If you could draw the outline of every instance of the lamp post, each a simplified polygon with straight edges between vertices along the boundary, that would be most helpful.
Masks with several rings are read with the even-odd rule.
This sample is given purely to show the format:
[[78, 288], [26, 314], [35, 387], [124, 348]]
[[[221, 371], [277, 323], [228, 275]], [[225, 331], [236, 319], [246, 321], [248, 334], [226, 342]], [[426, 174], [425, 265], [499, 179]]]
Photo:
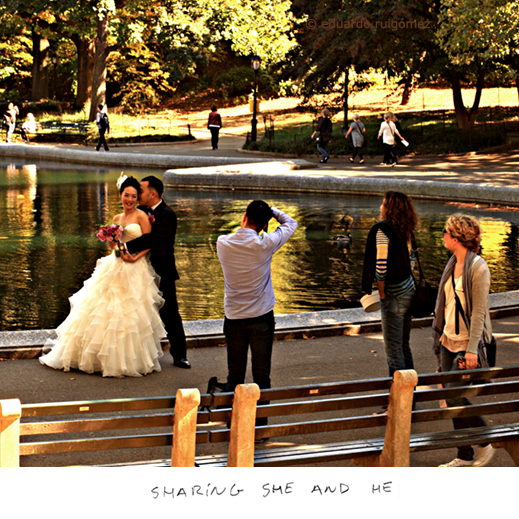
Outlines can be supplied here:
[[56, 99], [57, 78], [57, 67], [58, 59], [57, 55], [53, 55], [51, 59], [54, 66], [54, 72], [53, 91], [53, 99]]
[[254, 81], [253, 104], [253, 117], [251, 122], [252, 126], [251, 137], [251, 141], [254, 142], [257, 140], [257, 121], [256, 117], [257, 113], [257, 76], [260, 66], [261, 62], [261, 58], [258, 56], [254, 56], [251, 60], [252, 67], [254, 72]]

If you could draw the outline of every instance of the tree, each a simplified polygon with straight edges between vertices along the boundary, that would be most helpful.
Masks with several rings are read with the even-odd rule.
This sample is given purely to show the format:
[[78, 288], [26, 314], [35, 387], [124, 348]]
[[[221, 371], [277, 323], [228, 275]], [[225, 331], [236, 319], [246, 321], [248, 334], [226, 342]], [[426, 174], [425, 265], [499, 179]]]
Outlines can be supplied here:
[[31, 51], [31, 41], [29, 36], [25, 33], [23, 20], [17, 17], [12, 16], [6, 11], [4, 5], [0, 9], [0, 96], [9, 99], [17, 100], [21, 99], [28, 98], [30, 91], [31, 65], [32, 64]]
[[[461, 67], [474, 67], [479, 71], [477, 85], [479, 97], [484, 73], [498, 61], [510, 67], [515, 71], [517, 88], [519, 94], [519, 1], [497, 0], [493, 2], [490, 9], [487, 2], [480, 0], [442, 0], [442, 7], [440, 13], [437, 34], [441, 48], [446, 52], [452, 64]], [[461, 97], [461, 89], [456, 89], [455, 96]], [[474, 115], [474, 106], [469, 115]]]

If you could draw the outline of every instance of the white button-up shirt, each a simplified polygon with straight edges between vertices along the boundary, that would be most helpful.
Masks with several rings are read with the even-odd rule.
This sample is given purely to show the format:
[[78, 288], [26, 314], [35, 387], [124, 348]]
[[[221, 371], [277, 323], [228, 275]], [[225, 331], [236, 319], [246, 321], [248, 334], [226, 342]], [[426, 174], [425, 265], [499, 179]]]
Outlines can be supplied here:
[[271, 262], [273, 254], [283, 246], [293, 235], [297, 228], [297, 222], [285, 213], [271, 206], [274, 218], [281, 224], [274, 232], [259, 235], [255, 230], [248, 228], [240, 228], [233, 234], [220, 236], [217, 241], [217, 253], [223, 269], [225, 285], [225, 293], [224, 302], [225, 316], [229, 319], [242, 319], [258, 317], [267, 313], [273, 309], [276, 302], [273, 289], [271, 275]]

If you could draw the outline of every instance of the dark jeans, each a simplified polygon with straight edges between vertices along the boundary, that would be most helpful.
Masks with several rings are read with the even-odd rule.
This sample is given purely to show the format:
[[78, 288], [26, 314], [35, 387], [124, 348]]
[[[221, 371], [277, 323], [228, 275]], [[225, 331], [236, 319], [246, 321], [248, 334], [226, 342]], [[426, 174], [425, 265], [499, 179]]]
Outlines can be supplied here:
[[106, 129], [101, 129], [103, 128], [99, 129], [99, 139], [98, 143], [96, 147], [96, 150], [99, 151], [100, 147], [103, 146], [106, 152], [109, 149], [105, 138]]
[[212, 148], [217, 150], [219, 138], [219, 128], [211, 128], [213, 127], [209, 128], [211, 133], [211, 140]]
[[26, 130], [22, 127], [20, 127], [20, 133], [22, 138], [25, 142], [29, 142], [29, 139]]
[[354, 147], [354, 152], [352, 158], [354, 160], [358, 153], [360, 160], [363, 160], [362, 148], [360, 147]]
[[[267, 389], [271, 387], [270, 375], [275, 323], [273, 310], [271, 312], [255, 318], [231, 320], [225, 317], [224, 324], [224, 334], [226, 339], [228, 372], [226, 391], [234, 391], [237, 385], [244, 383], [246, 374], [248, 351], [249, 345], [251, 351], [252, 371], [253, 381], [262, 389]], [[267, 425], [267, 418], [256, 419], [256, 425]], [[261, 402], [265, 405], [268, 402]]]
[[[465, 352], [452, 352], [441, 345], [441, 360], [442, 372], [458, 371], [460, 369], [458, 365], [458, 358], [465, 358]], [[483, 427], [487, 425], [485, 420], [480, 416], [460, 418], [453, 418], [454, 430], [460, 429], [478, 427]], [[463, 460], [470, 461], [474, 459], [474, 449], [470, 446], [458, 447], [458, 458]], [[466, 397], [449, 399], [445, 402], [447, 402], [448, 407], [465, 406], [472, 404]], [[446, 383], [444, 387], [462, 387], [468, 384], [464, 382], [454, 382], [450, 383]]]
[[384, 143], [383, 145], [384, 149], [384, 158], [383, 162], [386, 164], [398, 163], [397, 162], [396, 150], [395, 146], [388, 144]]
[[165, 302], [159, 313], [165, 327], [167, 333], [167, 337], [170, 344], [170, 352], [175, 362], [186, 358], [187, 354], [186, 339], [182, 321], [179, 311], [176, 293], [175, 280], [167, 280], [161, 279], [159, 290], [160, 288]]

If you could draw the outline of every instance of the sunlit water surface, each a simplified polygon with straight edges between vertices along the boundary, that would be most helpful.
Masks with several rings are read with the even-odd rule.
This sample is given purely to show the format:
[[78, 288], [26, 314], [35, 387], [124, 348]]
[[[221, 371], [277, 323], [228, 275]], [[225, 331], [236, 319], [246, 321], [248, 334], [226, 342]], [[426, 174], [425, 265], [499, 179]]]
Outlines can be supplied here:
[[[247, 192], [175, 191], [168, 190], [164, 197], [178, 215], [178, 230], [175, 250], [180, 279], [177, 285], [180, 309], [184, 320], [223, 318], [224, 281], [215, 249], [218, 235], [234, 232], [239, 225], [248, 202], [255, 198], [262, 198], [295, 218], [299, 225], [296, 235], [274, 256], [272, 266], [273, 280], [277, 301], [275, 313], [288, 313], [336, 309], [359, 306], [361, 276], [366, 236], [371, 227], [379, 218], [380, 197], [272, 194]], [[69, 312], [68, 297], [79, 289], [92, 272], [98, 259], [107, 253], [106, 247], [95, 238], [98, 227], [109, 222], [121, 209], [115, 182], [121, 171], [87, 166], [45, 163], [34, 166], [15, 159], [0, 163], [0, 330], [44, 329], [58, 326]], [[492, 210], [417, 200], [415, 204], [421, 219], [420, 229], [417, 235], [424, 271], [431, 284], [437, 284], [450, 253], [443, 247], [442, 230], [449, 215], [460, 210], [480, 217], [484, 231], [482, 255], [490, 266], [492, 278], [492, 293], [518, 289], [518, 212], [499, 209]], [[333, 237], [351, 232], [352, 243], [347, 246], [335, 242]], [[125, 170], [138, 178], [163, 172]]]

